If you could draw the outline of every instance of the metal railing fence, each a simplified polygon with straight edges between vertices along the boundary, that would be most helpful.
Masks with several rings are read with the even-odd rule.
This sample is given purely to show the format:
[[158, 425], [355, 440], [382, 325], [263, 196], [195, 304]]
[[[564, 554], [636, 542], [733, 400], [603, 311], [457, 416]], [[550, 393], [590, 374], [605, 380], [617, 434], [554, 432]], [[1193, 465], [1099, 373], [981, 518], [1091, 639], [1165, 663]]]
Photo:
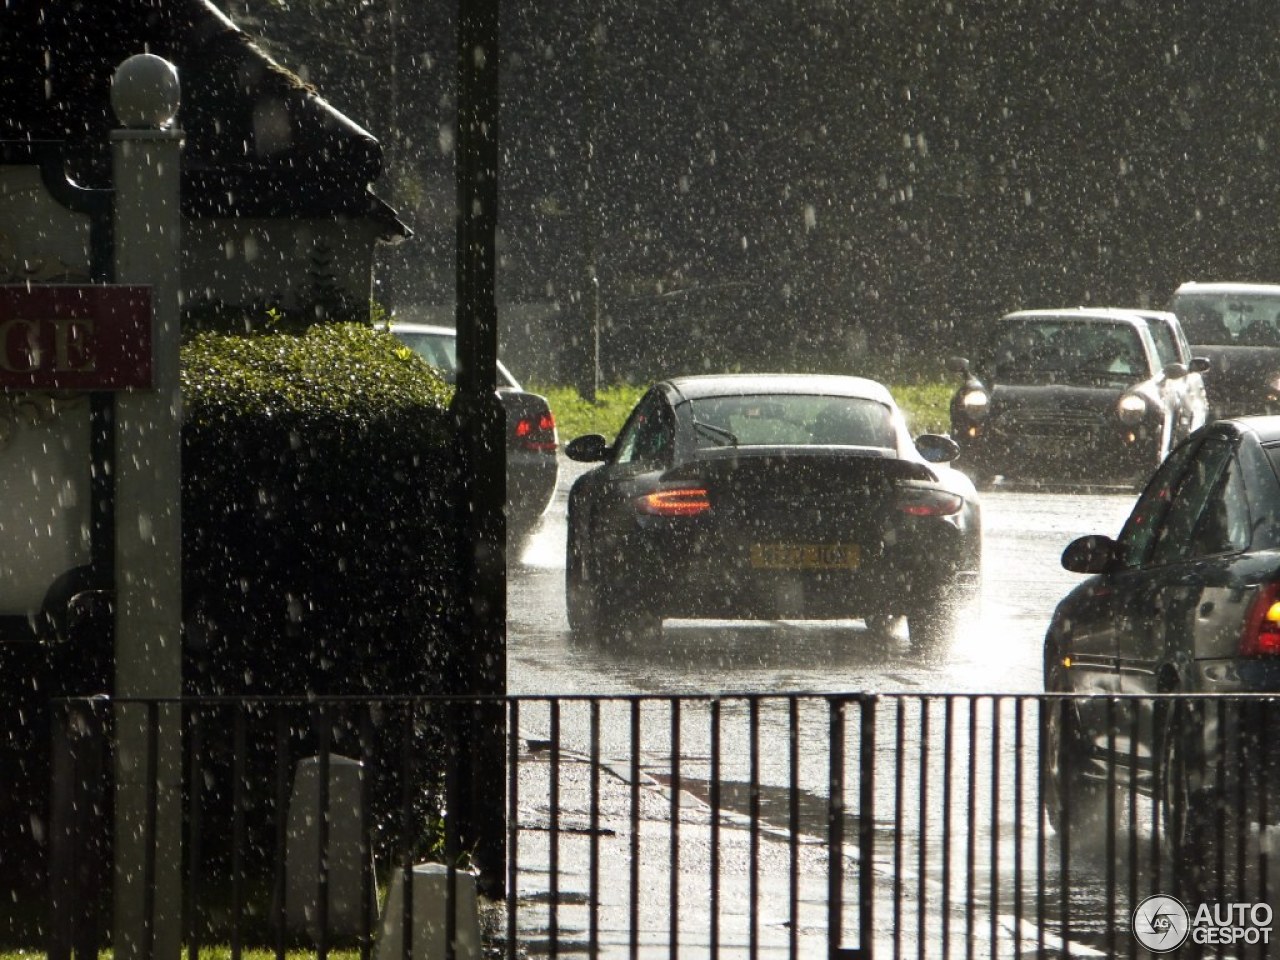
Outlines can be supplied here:
[[[926, 694], [744, 695], [513, 697], [485, 704], [507, 727], [505, 899], [474, 901], [473, 865], [458, 839], [459, 771], [477, 701], [467, 699], [184, 700], [184, 944], [190, 958], [224, 946], [235, 959], [251, 948], [391, 959], [431, 956], [747, 957], [974, 957], [1147, 956], [1135, 925], [1149, 896], [1176, 897], [1187, 909], [1191, 947], [1209, 956], [1268, 956], [1270, 917], [1254, 911], [1229, 945], [1210, 940], [1193, 918], [1201, 905], [1273, 902], [1280, 698]], [[112, 726], [120, 701], [68, 701], [57, 705], [50, 840], [51, 958], [90, 957], [109, 939]]]

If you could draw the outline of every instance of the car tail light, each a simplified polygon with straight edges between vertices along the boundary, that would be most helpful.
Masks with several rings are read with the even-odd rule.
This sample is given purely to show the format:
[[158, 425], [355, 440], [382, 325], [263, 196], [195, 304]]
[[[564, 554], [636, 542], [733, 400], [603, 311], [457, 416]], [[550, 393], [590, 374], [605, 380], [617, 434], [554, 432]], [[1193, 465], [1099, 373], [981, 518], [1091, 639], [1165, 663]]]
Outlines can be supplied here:
[[1267, 583], [1260, 588], [1247, 614], [1239, 653], [1243, 656], [1269, 656], [1280, 655], [1280, 583]]
[[515, 440], [522, 448], [533, 451], [554, 452], [557, 447], [554, 418], [549, 410], [535, 416], [523, 416], [516, 422], [513, 432]]
[[901, 491], [897, 503], [897, 509], [910, 516], [923, 517], [949, 516], [957, 513], [963, 508], [963, 498], [959, 495], [936, 489], [918, 489]]
[[659, 490], [637, 499], [636, 506], [639, 512], [651, 515], [668, 517], [683, 516], [692, 516], [708, 512], [711, 508], [708, 492], [705, 488], [674, 488]]

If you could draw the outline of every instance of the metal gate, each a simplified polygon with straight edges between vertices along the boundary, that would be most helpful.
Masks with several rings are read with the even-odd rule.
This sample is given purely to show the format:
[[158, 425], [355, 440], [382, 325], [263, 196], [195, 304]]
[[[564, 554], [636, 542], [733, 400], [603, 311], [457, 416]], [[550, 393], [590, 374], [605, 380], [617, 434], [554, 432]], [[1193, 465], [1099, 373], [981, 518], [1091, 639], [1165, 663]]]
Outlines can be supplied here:
[[[429, 860], [444, 864], [438, 955], [641, 957], [1007, 957], [1147, 955], [1135, 923], [1166, 924], [1140, 911], [1150, 896], [1179, 897], [1202, 952], [1227, 956], [1267, 956], [1271, 919], [1257, 912], [1235, 926], [1234, 943], [1211, 941], [1193, 919], [1199, 903], [1271, 903], [1272, 813], [1267, 791], [1274, 760], [1252, 753], [1280, 714], [1269, 699], [863, 694], [517, 697], [500, 702], [507, 727], [504, 898], [478, 900], [475, 944], [459, 908], [476, 866], [458, 843], [458, 762], [468, 754], [460, 715], [476, 707], [473, 700], [185, 700], [185, 944], [191, 958], [215, 947], [236, 957], [253, 946], [325, 956], [334, 949], [383, 960], [423, 955], [413, 865]], [[109, 928], [109, 761], [114, 703], [64, 703], [54, 758], [51, 957], [95, 955]], [[388, 919], [387, 898], [397, 866], [405, 883], [402, 912]], [[1194, 800], [1211, 803], [1207, 820], [1176, 813]], [[299, 793], [303, 769], [317, 787]]]

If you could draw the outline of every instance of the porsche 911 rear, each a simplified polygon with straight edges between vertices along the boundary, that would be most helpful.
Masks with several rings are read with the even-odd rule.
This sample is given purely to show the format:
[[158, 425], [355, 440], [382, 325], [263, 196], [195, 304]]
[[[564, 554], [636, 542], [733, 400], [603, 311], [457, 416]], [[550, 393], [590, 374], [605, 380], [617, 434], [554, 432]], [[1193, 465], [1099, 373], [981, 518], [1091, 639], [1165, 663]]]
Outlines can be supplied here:
[[629, 582], [645, 596], [634, 598], [662, 617], [798, 618], [823, 619], [906, 613], [919, 604], [931, 602], [965, 570], [977, 570], [976, 549], [964, 498], [938, 484], [927, 466], [870, 452], [812, 450], [735, 453], [691, 461], [665, 473], [654, 488], [631, 501], [633, 516], [618, 548], [637, 568]]

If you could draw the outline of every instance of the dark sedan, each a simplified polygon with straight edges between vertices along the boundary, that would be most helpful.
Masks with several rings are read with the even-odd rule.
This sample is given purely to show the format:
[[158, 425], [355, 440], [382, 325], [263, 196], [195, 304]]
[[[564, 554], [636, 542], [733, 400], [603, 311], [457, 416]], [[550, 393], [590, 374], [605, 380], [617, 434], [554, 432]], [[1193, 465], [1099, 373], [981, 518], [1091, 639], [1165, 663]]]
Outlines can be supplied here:
[[1174, 444], [1206, 421], [1205, 395], [1200, 376], [1208, 361], [1179, 354], [1173, 361], [1162, 356], [1162, 348], [1181, 354], [1188, 349], [1172, 316], [1134, 310], [1078, 309], [1020, 311], [1003, 316], [986, 330], [973, 359], [953, 358], [950, 365], [965, 378], [951, 402], [952, 435], [962, 449], [960, 465], [981, 488], [999, 477], [1014, 481], [1138, 483], [1145, 480]]
[[1216, 418], [1280, 413], [1280, 285], [1224, 282], [1188, 282], [1179, 287], [1172, 298], [1171, 309], [1177, 314], [1196, 353], [1207, 357], [1212, 366], [1207, 378], [1212, 416]]
[[1064, 701], [1051, 708], [1046, 768], [1050, 818], [1080, 829], [1098, 820], [1107, 782], [1128, 783], [1161, 799], [1167, 833], [1191, 872], [1222, 861], [1204, 848], [1214, 834], [1244, 839], [1280, 828], [1280, 703], [1193, 698], [1168, 701], [1153, 695], [1169, 693], [1212, 695], [1280, 691], [1280, 416], [1214, 422], [1174, 450], [1142, 493], [1117, 539], [1097, 534], [1072, 541], [1062, 556], [1065, 569], [1091, 575], [1059, 602], [1046, 635], [1045, 688], [1052, 692], [1126, 695]]
[[980, 574], [981, 527], [977, 495], [968, 479], [945, 464], [956, 455], [955, 444], [945, 436], [924, 435], [912, 441], [902, 414], [886, 387], [870, 380], [841, 376], [764, 374], [681, 377], [657, 383], [642, 396], [613, 444], [597, 434], [576, 439], [565, 448], [570, 459], [603, 464], [580, 477], [571, 489], [568, 506], [567, 609], [574, 634], [598, 638], [653, 632], [664, 618], [791, 619], [862, 618], [881, 632], [905, 615], [912, 643], [933, 644], [948, 636], [956, 604], [976, 590]]
[[[507, 524], [510, 537], [519, 538], [529, 533], [550, 504], [558, 481], [558, 436], [553, 414], [545, 397], [525, 390], [500, 361], [497, 365], [497, 388], [504, 410], [507, 432], [506, 460], [507, 504]], [[390, 332], [440, 371], [447, 383], [455, 383], [457, 371], [457, 342], [455, 328], [424, 324], [396, 322], [390, 325]]]

